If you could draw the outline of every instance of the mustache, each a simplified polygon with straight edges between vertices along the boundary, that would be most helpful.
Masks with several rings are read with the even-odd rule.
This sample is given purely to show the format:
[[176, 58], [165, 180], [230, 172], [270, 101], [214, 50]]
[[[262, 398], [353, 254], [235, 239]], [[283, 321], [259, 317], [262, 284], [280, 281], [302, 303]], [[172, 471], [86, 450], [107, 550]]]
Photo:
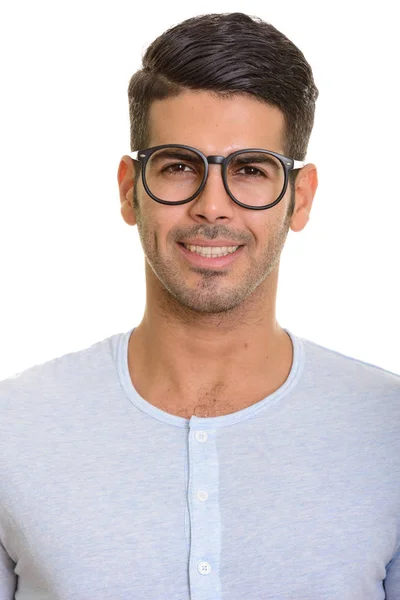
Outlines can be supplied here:
[[193, 228], [181, 229], [177, 232], [174, 231], [172, 234], [176, 241], [183, 239], [189, 239], [199, 237], [209, 240], [214, 240], [220, 238], [228, 239], [240, 245], [243, 244], [248, 244], [251, 240], [251, 235], [247, 235], [242, 232], [233, 231], [224, 226], [211, 227], [209, 226], [202, 225]]

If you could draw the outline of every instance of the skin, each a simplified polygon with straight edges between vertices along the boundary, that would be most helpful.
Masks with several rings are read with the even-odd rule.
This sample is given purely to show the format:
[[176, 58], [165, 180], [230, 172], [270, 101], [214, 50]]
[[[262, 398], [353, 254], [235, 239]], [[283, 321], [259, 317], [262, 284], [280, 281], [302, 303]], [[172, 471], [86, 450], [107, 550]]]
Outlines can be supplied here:
[[[308, 221], [317, 185], [316, 165], [308, 164], [300, 170], [295, 183], [295, 211], [288, 219], [290, 189], [276, 206], [262, 211], [252, 211], [236, 205], [224, 190], [220, 165], [210, 165], [207, 185], [199, 197], [184, 205], [168, 206], [157, 203], [146, 194], [140, 179], [136, 182], [137, 210], [133, 206], [133, 182], [135, 175], [132, 158], [123, 155], [118, 170], [118, 178], [122, 217], [130, 226], [137, 225], [145, 255], [146, 305], [143, 319], [131, 336], [128, 348], [128, 362], [133, 385], [141, 396], [164, 411], [187, 418], [219, 416], [240, 410], [263, 399], [282, 385], [290, 372], [293, 355], [290, 338], [276, 321], [276, 299], [280, 256], [289, 230], [301, 231]], [[176, 97], [154, 102], [149, 115], [150, 146], [172, 143], [180, 143], [196, 147], [206, 155], [227, 155], [239, 149], [257, 147], [283, 153], [283, 115], [280, 110], [248, 97], [220, 98], [206, 92], [186, 91]], [[200, 269], [190, 264], [175, 242], [195, 237], [218, 240], [225, 237], [245, 246], [244, 251], [233, 263], [217, 273], [212, 268]]]

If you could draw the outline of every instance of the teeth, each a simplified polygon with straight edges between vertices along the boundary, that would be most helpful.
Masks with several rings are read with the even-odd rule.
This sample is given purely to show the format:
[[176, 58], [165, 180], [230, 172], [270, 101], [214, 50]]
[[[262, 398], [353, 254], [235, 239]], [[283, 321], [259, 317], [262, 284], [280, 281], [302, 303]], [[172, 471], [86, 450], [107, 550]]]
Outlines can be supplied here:
[[224, 247], [207, 247], [183, 244], [187, 249], [200, 255], [206, 257], [218, 257], [225, 256], [236, 251], [240, 246]]

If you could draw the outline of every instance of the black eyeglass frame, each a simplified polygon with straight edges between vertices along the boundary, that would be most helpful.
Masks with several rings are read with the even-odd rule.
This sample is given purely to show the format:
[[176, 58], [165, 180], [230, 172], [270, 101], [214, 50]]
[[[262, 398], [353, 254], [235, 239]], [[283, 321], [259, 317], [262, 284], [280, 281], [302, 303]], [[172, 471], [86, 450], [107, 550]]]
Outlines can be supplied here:
[[[145, 189], [149, 196], [154, 200], [159, 203], [167, 205], [179, 205], [188, 203], [197, 197], [203, 190], [207, 181], [209, 168], [209, 164], [220, 164], [222, 167], [222, 177], [224, 186], [226, 191], [232, 200], [238, 205], [251, 210], [265, 210], [271, 208], [280, 202], [286, 192], [288, 185], [290, 171], [300, 169], [305, 166], [306, 162], [293, 159], [272, 151], [258, 148], [249, 148], [238, 150], [230, 154], [226, 157], [218, 155], [212, 155], [206, 156], [199, 150], [190, 146], [179, 144], [164, 144], [133, 152], [127, 154], [133, 159], [141, 164], [142, 181]], [[280, 161], [284, 169], [284, 184], [282, 192], [274, 202], [263, 206], [250, 206], [243, 203], [236, 199], [231, 192], [228, 185], [226, 173], [227, 167], [231, 160], [243, 152], [254, 152], [268, 154], [273, 156]], [[202, 159], [204, 166], [204, 170], [203, 179], [196, 193], [187, 199], [173, 202], [163, 200], [155, 196], [148, 187], [145, 176], [146, 166], [149, 159], [154, 152], [165, 148], [179, 148], [189, 150], [195, 153]]]

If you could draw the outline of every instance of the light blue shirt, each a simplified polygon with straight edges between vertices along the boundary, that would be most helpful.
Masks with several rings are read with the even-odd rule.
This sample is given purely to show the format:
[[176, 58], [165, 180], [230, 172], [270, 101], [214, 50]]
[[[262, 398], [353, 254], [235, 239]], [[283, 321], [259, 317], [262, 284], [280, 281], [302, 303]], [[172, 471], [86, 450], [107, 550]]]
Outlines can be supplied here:
[[212, 418], [182, 418], [162, 411], [139, 396], [131, 383], [126, 354], [131, 331], [115, 335], [84, 349], [32, 367], [0, 383], [0, 600], [195, 600], [400, 600], [400, 376], [343, 355], [291, 334], [294, 352], [293, 364], [287, 380], [276, 392], [247, 408], [231, 414]]

